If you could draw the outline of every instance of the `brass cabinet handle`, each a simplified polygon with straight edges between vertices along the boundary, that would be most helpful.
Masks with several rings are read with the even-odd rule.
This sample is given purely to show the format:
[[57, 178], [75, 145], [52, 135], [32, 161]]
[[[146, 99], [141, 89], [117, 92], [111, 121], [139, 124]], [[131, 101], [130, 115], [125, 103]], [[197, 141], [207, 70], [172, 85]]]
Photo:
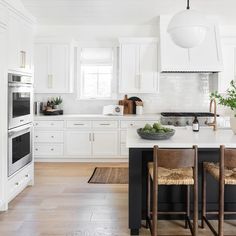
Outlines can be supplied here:
[[20, 68], [26, 68], [26, 52], [22, 50], [21, 52], [20, 50], [21, 58], [21, 64]]

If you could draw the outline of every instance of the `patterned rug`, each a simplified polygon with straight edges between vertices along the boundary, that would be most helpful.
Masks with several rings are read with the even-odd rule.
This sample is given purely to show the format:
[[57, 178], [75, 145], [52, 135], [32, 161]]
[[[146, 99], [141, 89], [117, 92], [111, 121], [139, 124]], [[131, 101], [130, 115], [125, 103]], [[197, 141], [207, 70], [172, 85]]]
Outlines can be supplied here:
[[128, 168], [124, 167], [96, 167], [94, 170], [94, 171], [88, 182], [88, 183], [97, 184], [128, 184]]

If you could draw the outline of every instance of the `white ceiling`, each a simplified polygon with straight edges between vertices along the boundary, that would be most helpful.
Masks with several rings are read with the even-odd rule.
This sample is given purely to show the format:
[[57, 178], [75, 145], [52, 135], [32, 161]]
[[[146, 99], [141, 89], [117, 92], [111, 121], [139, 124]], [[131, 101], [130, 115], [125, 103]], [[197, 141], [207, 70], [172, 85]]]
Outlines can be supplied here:
[[[22, 0], [27, 9], [35, 16], [40, 24], [67, 25], [74, 25], [76, 24], [81, 25], [116, 24], [124, 24], [128, 25], [139, 24], [157, 24], [157, 16], [161, 14], [173, 14], [178, 11], [184, 9], [186, 4], [186, 0]], [[236, 6], [236, 0], [190, 0], [192, 9], [195, 9], [203, 12], [209, 15], [215, 15], [219, 16], [220, 20], [223, 24], [236, 24], [236, 16], [235, 12]]]

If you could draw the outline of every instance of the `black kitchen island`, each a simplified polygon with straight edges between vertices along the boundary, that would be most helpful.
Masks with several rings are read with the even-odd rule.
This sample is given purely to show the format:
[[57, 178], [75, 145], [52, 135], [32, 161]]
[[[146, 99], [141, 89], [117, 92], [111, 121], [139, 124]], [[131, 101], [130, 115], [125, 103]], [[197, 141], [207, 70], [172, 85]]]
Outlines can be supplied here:
[[[141, 221], [146, 219], [146, 197], [147, 175], [147, 162], [152, 161], [152, 149], [155, 144], [162, 148], [189, 148], [193, 145], [198, 145], [199, 149], [199, 209], [201, 209], [201, 182], [202, 164], [204, 161], [217, 162], [220, 156], [219, 147], [222, 143], [228, 147], [236, 148], [236, 137], [231, 130], [221, 130], [214, 132], [211, 128], [206, 128], [197, 133], [193, 133], [190, 129], [184, 128], [176, 128], [176, 135], [169, 140], [161, 141], [156, 141], [142, 140], [136, 133], [136, 129], [129, 129], [127, 137], [127, 145], [129, 148], [129, 226], [131, 235], [138, 235], [141, 227]], [[186, 186], [159, 186], [159, 211], [179, 211], [177, 212], [185, 211], [186, 207]], [[207, 208], [211, 211], [218, 211], [218, 184], [211, 176], [207, 176], [208, 185], [207, 192]], [[232, 186], [227, 186], [225, 190], [225, 211], [236, 211], [236, 187]], [[181, 219], [182, 216], [174, 215], [176, 216], [165, 216], [165, 219]], [[164, 216], [160, 216], [160, 218], [164, 218]]]

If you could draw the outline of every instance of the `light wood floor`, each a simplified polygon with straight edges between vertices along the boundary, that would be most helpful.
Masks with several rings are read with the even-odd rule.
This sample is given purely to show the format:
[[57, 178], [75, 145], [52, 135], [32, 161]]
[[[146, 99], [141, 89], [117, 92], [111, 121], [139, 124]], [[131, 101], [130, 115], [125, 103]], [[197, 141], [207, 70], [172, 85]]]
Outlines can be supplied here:
[[[114, 164], [54, 163], [52, 164], [46, 163], [37, 163], [35, 173], [36, 175], [34, 187], [29, 187], [10, 203], [8, 212], [0, 214], [0, 236], [129, 236], [128, 223], [128, 185], [102, 185], [88, 184], [87, 182], [94, 169], [95, 166], [109, 166]], [[189, 231], [182, 228], [183, 222], [175, 222], [159, 221], [159, 233], [166, 235], [189, 235]], [[226, 224], [226, 234], [236, 235], [236, 228], [233, 227], [234, 222], [230, 222]], [[199, 235], [206, 236], [211, 235], [208, 230], [200, 230]], [[141, 229], [141, 235], [151, 235], [147, 229]], [[119, 164], [123, 166], [126, 164]]]

